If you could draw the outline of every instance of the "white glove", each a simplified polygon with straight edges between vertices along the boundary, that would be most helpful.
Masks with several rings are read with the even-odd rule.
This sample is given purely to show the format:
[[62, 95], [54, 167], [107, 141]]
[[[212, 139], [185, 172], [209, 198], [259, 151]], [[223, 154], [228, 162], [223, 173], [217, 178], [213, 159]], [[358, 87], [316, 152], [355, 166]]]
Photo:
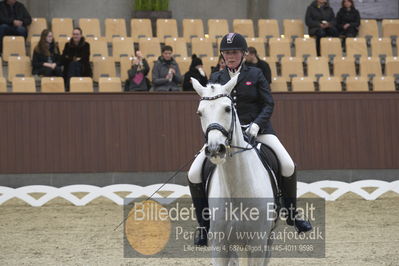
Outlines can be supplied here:
[[206, 75], [206, 74], [202, 68], [198, 68], [198, 70], [203, 77], [207, 76]]
[[256, 123], [252, 123], [246, 130], [246, 134], [252, 137], [256, 137], [258, 134], [260, 128]]

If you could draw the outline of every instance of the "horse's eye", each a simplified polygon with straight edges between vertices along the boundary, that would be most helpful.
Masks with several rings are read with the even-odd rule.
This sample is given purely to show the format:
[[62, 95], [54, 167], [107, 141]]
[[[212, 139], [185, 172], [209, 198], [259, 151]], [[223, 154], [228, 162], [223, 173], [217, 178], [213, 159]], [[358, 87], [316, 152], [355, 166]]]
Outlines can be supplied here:
[[228, 113], [232, 112], [231, 111], [231, 107], [230, 106], [226, 106], [228, 107], [225, 107], [225, 111]]
[[197, 111], [197, 115], [201, 117], [202, 115], [203, 114], [199, 111]]

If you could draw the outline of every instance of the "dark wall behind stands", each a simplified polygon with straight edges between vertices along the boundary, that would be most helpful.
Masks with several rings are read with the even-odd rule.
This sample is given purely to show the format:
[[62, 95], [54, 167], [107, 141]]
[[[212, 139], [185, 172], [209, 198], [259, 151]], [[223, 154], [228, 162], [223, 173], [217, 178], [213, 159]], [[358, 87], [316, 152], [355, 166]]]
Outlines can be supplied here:
[[[0, 150], [0, 174], [37, 173], [139, 172], [144, 171], [156, 172], [163, 171], [173, 171], [188, 161], [202, 145], [203, 138], [198, 119], [195, 113], [198, 103], [198, 96], [190, 93], [144, 93], [142, 94], [4, 94], [0, 95], [0, 123], [1, 127]], [[273, 117], [273, 123], [279, 137], [293, 157], [300, 170], [361, 169], [399, 169], [399, 93], [292, 93], [290, 94], [274, 94], [276, 105]]]

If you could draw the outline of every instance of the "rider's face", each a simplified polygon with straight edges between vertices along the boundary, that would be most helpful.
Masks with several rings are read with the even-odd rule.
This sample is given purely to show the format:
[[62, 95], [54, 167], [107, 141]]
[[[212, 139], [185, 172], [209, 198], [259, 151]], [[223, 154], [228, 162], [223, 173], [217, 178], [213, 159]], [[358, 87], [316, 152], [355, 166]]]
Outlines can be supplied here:
[[235, 69], [238, 68], [241, 62], [244, 55], [242, 51], [240, 50], [226, 50], [228, 51], [223, 51], [222, 54], [225, 60], [227, 67], [231, 69]]

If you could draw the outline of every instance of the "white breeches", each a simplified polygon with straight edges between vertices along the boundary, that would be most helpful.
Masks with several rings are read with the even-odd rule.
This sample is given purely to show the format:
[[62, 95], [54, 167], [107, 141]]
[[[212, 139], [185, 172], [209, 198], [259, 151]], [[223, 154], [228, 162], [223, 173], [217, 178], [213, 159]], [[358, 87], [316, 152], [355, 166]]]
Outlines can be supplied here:
[[[295, 170], [295, 165], [292, 159], [282, 144], [276, 136], [271, 134], [263, 134], [257, 136], [257, 141], [258, 141], [270, 147], [275, 153], [279, 161], [281, 169], [281, 175], [284, 177], [289, 177], [293, 175]], [[196, 158], [190, 168], [188, 174], [189, 182], [198, 184], [202, 182], [201, 174], [203, 163], [206, 157], [203, 150]]]

